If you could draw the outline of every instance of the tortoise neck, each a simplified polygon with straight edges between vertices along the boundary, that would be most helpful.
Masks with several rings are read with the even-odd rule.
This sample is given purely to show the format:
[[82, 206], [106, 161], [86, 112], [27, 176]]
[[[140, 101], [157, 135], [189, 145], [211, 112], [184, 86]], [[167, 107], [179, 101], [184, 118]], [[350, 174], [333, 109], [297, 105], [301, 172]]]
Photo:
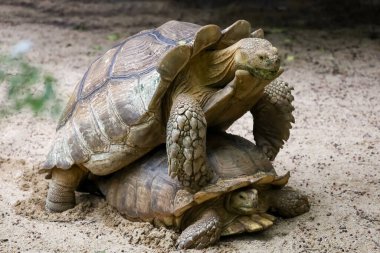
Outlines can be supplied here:
[[202, 63], [203, 71], [208, 71], [203, 75], [205, 79], [203, 81], [203, 85], [217, 88], [218, 87], [223, 87], [234, 78], [236, 68], [235, 59], [234, 61], [236, 51], [238, 47], [235, 44], [231, 46], [224, 49], [219, 50], [207, 51], [202, 56]]

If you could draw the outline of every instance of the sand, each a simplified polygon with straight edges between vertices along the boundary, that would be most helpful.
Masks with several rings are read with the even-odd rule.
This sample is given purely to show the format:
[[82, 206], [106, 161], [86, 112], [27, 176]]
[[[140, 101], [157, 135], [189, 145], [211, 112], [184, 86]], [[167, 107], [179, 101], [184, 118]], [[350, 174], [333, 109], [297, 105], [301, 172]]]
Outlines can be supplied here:
[[[268, 39], [280, 50], [286, 72], [280, 77], [295, 87], [295, 122], [290, 138], [276, 159], [274, 165], [279, 174], [291, 171], [291, 179], [289, 184], [306, 192], [310, 196], [311, 209], [309, 213], [289, 220], [278, 219], [273, 227], [261, 233], [240, 235], [222, 239], [218, 245], [202, 251], [194, 250], [190, 252], [380, 252], [380, 153], [380, 40], [371, 38], [368, 27], [358, 27], [350, 29], [336, 29], [328, 31], [299, 29], [269, 29]], [[39, 164], [44, 160], [54, 136], [57, 120], [48, 116], [34, 117], [28, 110], [0, 118], [0, 252], [175, 252], [174, 244], [178, 234], [170, 230], [154, 228], [151, 224], [130, 222], [123, 218], [100, 197], [83, 194], [77, 194], [78, 206], [61, 214], [51, 214], [43, 210], [48, 181], [37, 172]], [[57, 88], [63, 101], [67, 101], [74, 87], [92, 61], [117, 42], [108, 40], [107, 35], [117, 32], [125, 36], [135, 31], [136, 27], [115, 26], [115, 31], [108, 28], [90, 29], [81, 29], [37, 21], [39, 16], [25, 7], [2, 5], [0, 13], [28, 13], [36, 18], [24, 23], [15, 18], [11, 23], [8, 15], [0, 15], [0, 53], [7, 53], [12, 46], [22, 39], [30, 39], [33, 43], [33, 49], [26, 55], [30, 62], [53, 74], [58, 80]], [[236, 122], [228, 131], [252, 140], [252, 117], [248, 114]], [[3, 102], [5, 89], [2, 83], [1, 91]]]

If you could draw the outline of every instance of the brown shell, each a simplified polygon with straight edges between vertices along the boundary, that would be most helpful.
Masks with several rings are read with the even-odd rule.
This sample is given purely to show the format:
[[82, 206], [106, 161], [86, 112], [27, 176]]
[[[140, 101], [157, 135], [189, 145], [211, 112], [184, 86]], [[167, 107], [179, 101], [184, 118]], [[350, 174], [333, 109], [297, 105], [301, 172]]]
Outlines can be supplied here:
[[169, 225], [175, 225], [182, 216], [186, 210], [234, 190], [251, 185], [260, 185], [267, 184], [281, 187], [288, 182], [289, 174], [278, 176], [270, 162], [254, 144], [240, 137], [227, 134], [219, 134], [215, 136], [209, 133], [208, 140], [208, 158], [211, 166], [215, 173], [214, 179], [208, 186], [193, 194], [182, 187], [178, 181], [167, 176], [167, 158], [164, 145], [150, 154], [108, 178], [99, 178], [98, 185], [106, 197], [108, 202], [130, 219], [135, 220], [152, 221], [156, 218], [162, 220], [169, 220]]
[[[58, 123], [57, 129], [63, 126], [72, 115], [78, 103], [88, 100], [93, 95], [111, 84], [111, 80], [125, 81], [124, 86], [132, 86], [141, 85], [139, 79], [145, 76], [149, 76], [159, 65], [161, 58], [169, 51], [175, 47], [188, 44], [193, 47], [192, 56], [196, 55], [202, 50], [218, 42], [217, 47], [219, 48], [228, 46], [243, 38], [249, 37], [251, 28], [249, 22], [240, 19], [231, 26], [220, 32], [220, 28], [214, 25], [209, 25], [204, 27], [194, 24], [176, 21], [170, 21], [157, 28], [141, 32], [127, 39], [109, 50], [102, 56], [93, 62], [81, 80], [76, 87]], [[135, 87], [140, 89], [143, 93], [151, 92], [144, 102], [149, 107], [151, 100], [157, 100], [161, 98], [163, 94], [153, 94], [163, 83], [159, 81], [152, 87]], [[172, 76], [168, 75], [169, 79], [173, 80], [183, 66], [175, 64]], [[196, 34], [198, 39], [193, 41]], [[127, 82], [131, 79], [132, 82]]]
[[[159, 97], [159, 94], [154, 94], [160, 82], [154, 84], [150, 83], [154, 87], [146, 87], [139, 81], [145, 76], [150, 76], [155, 71], [161, 57], [172, 48], [184, 44], [189, 44], [194, 38], [195, 33], [199, 30], [200, 26], [193, 24], [175, 21], [171, 21], [155, 29], [143, 31], [127, 39], [109, 50], [102, 56], [92, 63], [82, 79], [77, 86], [66, 107], [59, 121], [57, 129], [63, 126], [72, 115], [78, 103], [83, 103], [102, 90], [114, 85], [113, 81], [117, 81], [119, 89], [123, 86], [129, 87], [126, 94], [131, 93], [136, 89], [145, 93], [152, 92], [146, 97], [144, 105], [148, 106], [155, 95]], [[136, 115], [127, 115], [123, 118], [127, 124], [134, 124], [138, 118], [142, 116], [141, 113], [136, 112]], [[133, 113], [141, 105], [132, 105], [128, 113]], [[142, 95], [137, 92], [133, 95]], [[143, 106], [141, 108], [148, 109]]]
[[188, 62], [190, 58], [206, 48], [213, 46], [222, 47], [233, 41], [234, 36], [238, 41], [243, 35], [248, 37], [249, 33], [235, 32], [242, 30], [246, 31], [250, 24], [245, 21], [239, 21], [221, 33], [219, 26], [212, 25], [202, 26], [176, 21], [170, 21], [155, 29], [143, 31], [127, 39], [109, 50], [102, 56], [92, 63], [85, 75], [76, 87], [59, 121], [56, 138], [45, 162], [42, 166], [42, 171], [48, 170], [55, 167], [68, 170], [73, 164], [82, 164], [93, 173], [99, 175], [107, 175], [131, 163], [165, 141], [165, 127], [161, 115], [161, 105], [163, 96], [177, 74]]

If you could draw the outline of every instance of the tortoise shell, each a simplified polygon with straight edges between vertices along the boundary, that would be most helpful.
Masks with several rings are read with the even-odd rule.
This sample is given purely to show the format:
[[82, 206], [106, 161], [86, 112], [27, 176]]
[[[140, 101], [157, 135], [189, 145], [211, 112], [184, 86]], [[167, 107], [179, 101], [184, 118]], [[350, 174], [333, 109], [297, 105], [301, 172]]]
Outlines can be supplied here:
[[[100, 177], [95, 180], [102, 193], [106, 196], [108, 202], [129, 219], [152, 222], [168, 226], [181, 227], [181, 219], [189, 209], [196, 208], [219, 197], [241, 188], [255, 185], [281, 187], [287, 184], [289, 177], [289, 173], [282, 176], [278, 176], [270, 162], [254, 144], [241, 137], [223, 133], [216, 135], [211, 133], [207, 139], [208, 155], [210, 165], [215, 173], [211, 183], [195, 193], [191, 193], [178, 182], [167, 175], [167, 158], [164, 146], [162, 146], [155, 150], [149, 155], [133, 163], [126, 168], [119, 171], [108, 177]], [[260, 217], [256, 213], [250, 219], [239, 217], [225, 227], [224, 235], [261, 230], [273, 224], [273, 217], [264, 213]], [[259, 224], [254, 221], [260, 220]]]
[[201, 51], [211, 47], [218, 48], [226, 47], [241, 39], [250, 35], [250, 24], [245, 21], [238, 21], [228, 28], [222, 31], [215, 25], [200, 26], [195, 24], [176, 21], [170, 21], [155, 29], [143, 31], [127, 39], [109, 50], [102, 56], [92, 63], [82, 79], [76, 87], [58, 123], [56, 138], [44, 164], [41, 169], [46, 170], [54, 168], [68, 169], [74, 164], [79, 164], [84, 166], [96, 175], [105, 175], [111, 173], [134, 161], [165, 141], [165, 124], [162, 119], [161, 104], [166, 91], [176, 76], [192, 57], [196, 55]]

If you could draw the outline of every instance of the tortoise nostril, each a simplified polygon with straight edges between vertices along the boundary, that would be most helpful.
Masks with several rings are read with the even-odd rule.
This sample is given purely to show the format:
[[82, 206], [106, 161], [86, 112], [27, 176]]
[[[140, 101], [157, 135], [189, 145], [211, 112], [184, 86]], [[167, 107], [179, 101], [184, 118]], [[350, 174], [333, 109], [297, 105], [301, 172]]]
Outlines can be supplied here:
[[268, 59], [268, 55], [266, 54], [260, 54], [259, 53], [258, 58], [263, 61], [264, 60]]

